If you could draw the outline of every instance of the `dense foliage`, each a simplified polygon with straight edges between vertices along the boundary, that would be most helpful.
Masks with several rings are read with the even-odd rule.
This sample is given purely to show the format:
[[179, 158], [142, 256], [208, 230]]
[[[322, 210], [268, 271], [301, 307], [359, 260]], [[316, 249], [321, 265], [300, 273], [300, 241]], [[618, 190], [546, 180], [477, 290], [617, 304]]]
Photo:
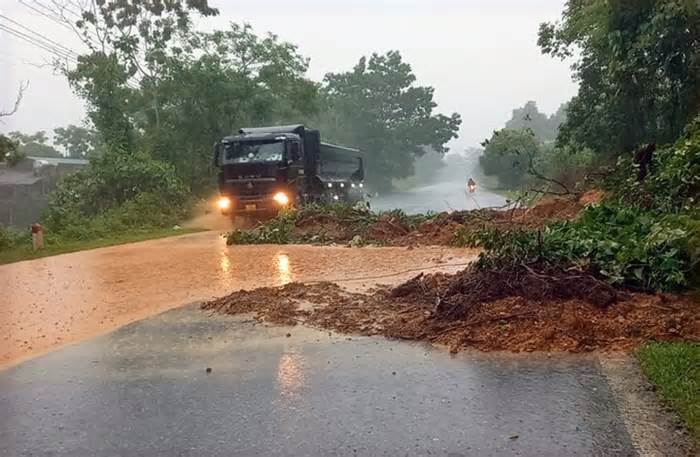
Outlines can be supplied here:
[[176, 176], [172, 165], [154, 160], [145, 153], [127, 153], [111, 151], [93, 159], [88, 166], [66, 177], [52, 195], [45, 221], [51, 231], [69, 234], [69, 237], [86, 238], [108, 232], [137, 227], [163, 227], [175, 224], [188, 210], [186, 188]]
[[299, 54], [296, 47], [271, 35], [260, 37], [247, 25], [229, 24], [229, 29], [190, 35], [182, 47], [173, 48], [164, 56], [162, 77], [156, 82], [160, 103], [158, 112], [143, 91], [134, 98], [136, 126], [144, 133], [141, 138], [142, 146], [151, 151], [154, 157], [173, 164], [181, 178], [190, 184], [195, 191], [206, 188], [212, 184], [212, 143], [244, 126], [292, 123], [317, 111], [317, 85], [304, 77], [309, 62]]
[[391, 51], [383, 55], [374, 54], [368, 58], [363, 57], [351, 71], [326, 75], [323, 88], [324, 104], [318, 123], [327, 139], [360, 148], [365, 154], [367, 165], [367, 180], [375, 188], [382, 190], [390, 188], [392, 178], [404, 178], [414, 173], [414, 160], [430, 150], [443, 154], [447, 151], [445, 144], [456, 135], [462, 120], [457, 113], [447, 116], [435, 113], [434, 91], [432, 87], [415, 85], [416, 78], [409, 64], [404, 62], [399, 52]]
[[574, 266], [605, 278], [612, 283], [645, 290], [672, 290], [687, 286], [694, 269], [700, 261], [700, 251], [696, 248], [700, 238], [690, 241], [699, 234], [689, 221], [647, 212], [636, 208], [604, 204], [587, 208], [576, 221], [554, 223], [542, 230], [507, 231], [503, 232], [490, 230], [478, 234], [473, 241], [483, 246], [487, 250], [479, 259], [479, 266], [491, 268], [543, 262], [552, 264]]
[[521, 185], [530, 177], [529, 172], [536, 157], [541, 156], [543, 149], [543, 144], [535, 136], [531, 130], [519, 130], [504, 129], [494, 132], [491, 138], [483, 141], [484, 151], [480, 159], [480, 164], [485, 175], [490, 176], [495, 175], [503, 186], [507, 188], [516, 188]]
[[0, 224], [0, 251], [10, 249], [23, 244], [26, 245], [30, 243], [31, 236], [28, 230], [20, 231], [11, 227], [8, 227]]
[[48, 143], [48, 137], [45, 131], [38, 131], [33, 134], [24, 134], [15, 130], [6, 135], [17, 144], [17, 152], [24, 157], [28, 156], [43, 157], [53, 157], [51, 158], [61, 157], [61, 153]]
[[566, 118], [567, 104], [563, 104], [555, 113], [549, 116], [539, 111], [535, 102], [531, 101], [520, 108], [514, 109], [511, 119], [507, 121], [504, 129], [495, 131], [491, 137], [482, 143], [484, 149], [480, 158], [480, 166], [485, 176], [495, 176], [502, 187], [511, 190], [521, 190], [525, 187], [561, 193], [571, 191], [595, 165], [595, 154], [588, 148], [570, 144], [555, 145], [554, 140], [557, 136], [559, 127]]
[[[574, 71], [579, 83], [579, 92], [566, 107], [566, 118], [560, 128], [556, 148], [537, 149], [524, 133], [500, 132], [487, 142], [482, 164], [507, 184], [522, 183], [524, 174], [557, 176], [565, 168], [585, 168], [616, 158], [616, 166], [606, 172], [605, 184], [609, 193], [608, 202], [586, 208], [576, 221], [549, 224], [544, 230], [485, 231], [470, 240], [487, 248], [479, 260], [479, 266], [487, 268], [546, 263], [564, 269], [580, 269], [604, 278], [614, 284], [645, 290], [672, 290], [698, 285], [700, 260], [700, 118], [696, 118], [700, 107], [700, 14], [697, 2], [682, 0], [664, 1], [646, 0], [638, 2], [596, 0], [567, 2], [561, 23], [541, 25], [539, 43], [544, 52], [561, 58], [576, 57]], [[647, 150], [656, 152], [631, 155], [642, 143], [649, 143]], [[523, 167], [523, 157], [529, 158], [530, 168]], [[532, 168], [543, 170], [532, 174]]]
[[65, 127], [54, 128], [53, 145], [63, 149], [63, 153], [66, 157], [83, 159], [91, 157], [93, 154], [100, 153], [103, 147], [102, 139], [98, 132], [92, 129], [71, 124]]
[[616, 170], [606, 184], [620, 199], [623, 203], [640, 205], [646, 208], [655, 208], [667, 212], [689, 211], [698, 207], [700, 196], [700, 115], [688, 125], [683, 134], [675, 143], [659, 150], [654, 154], [651, 166], [651, 172], [643, 181], [638, 179], [637, 166], [628, 158], [619, 158]]
[[10, 166], [14, 166], [25, 157], [25, 154], [20, 150], [18, 141], [15, 140], [5, 135], [0, 134], [0, 161], [6, 161]]
[[632, 2], [623, 0], [568, 0], [560, 22], [541, 24], [538, 41], [542, 52], [556, 57], [576, 59], [573, 68], [579, 87], [578, 93], [570, 102], [567, 109], [567, 119], [560, 128], [559, 143], [585, 145], [598, 153], [615, 156], [630, 151], [640, 144], [654, 141], [660, 144], [674, 141], [688, 121], [694, 117], [700, 108], [700, 7], [696, 0], [641, 0]]

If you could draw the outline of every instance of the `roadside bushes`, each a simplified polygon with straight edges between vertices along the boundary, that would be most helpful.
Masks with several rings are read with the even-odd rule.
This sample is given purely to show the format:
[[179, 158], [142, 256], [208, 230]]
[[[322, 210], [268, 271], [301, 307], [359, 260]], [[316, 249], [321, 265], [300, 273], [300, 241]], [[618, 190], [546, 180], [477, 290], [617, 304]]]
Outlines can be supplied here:
[[88, 239], [137, 228], [153, 228], [170, 226], [185, 216], [189, 208], [186, 188], [176, 176], [173, 166], [152, 159], [148, 154], [142, 152], [130, 153], [119, 151], [110, 151], [99, 157], [94, 158], [87, 167], [65, 178], [53, 194], [44, 221], [50, 230], [70, 239]]
[[679, 139], [672, 145], [660, 149], [654, 154], [651, 165], [651, 171], [642, 182], [637, 179], [637, 167], [630, 158], [622, 158], [618, 160], [616, 171], [605, 183], [610, 191], [617, 195], [620, 201], [626, 204], [632, 204], [667, 212], [677, 212], [690, 211], [698, 207], [700, 196], [700, 114], [687, 126]]
[[653, 157], [649, 173], [640, 181], [637, 167], [630, 158], [620, 158], [616, 170], [603, 181], [609, 197], [602, 204], [586, 207], [575, 221], [551, 223], [541, 230], [481, 231], [472, 236], [456, 233], [462, 244], [478, 244], [485, 248], [478, 263], [481, 268], [507, 268], [519, 265], [535, 264], [571, 268], [593, 274], [613, 284], [647, 291], [672, 290], [698, 287], [700, 283], [700, 206], [700, 116], [698, 116], [673, 145], [660, 148]]
[[489, 268], [505, 268], [519, 265], [538, 264], [557, 265], [589, 272], [614, 284], [648, 291], [680, 289], [689, 286], [700, 259], [697, 219], [690, 217], [665, 216], [638, 208], [621, 206], [610, 203], [587, 207], [575, 221], [555, 222], [540, 230], [495, 231], [491, 230], [478, 233], [472, 242], [485, 248], [476, 267]]
[[0, 250], [10, 249], [20, 245], [29, 243], [31, 236], [28, 230], [24, 231], [20, 231], [13, 228], [5, 226], [0, 223]]
[[562, 192], [562, 185], [572, 190], [577, 183], [581, 182], [594, 165], [595, 159], [593, 151], [587, 148], [569, 145], [560, 147], [550, 143], [544, 143], [536, 137], [531, 129], [513, 130], [508, 128], [493, 132], [492, 137], [482, 143], [484, 150], [483, 155], [478, 159], [485, 176], [495, 176], [505, 189], [516, 189], [526, 186], [540, 186], [551, 187], [555, 182], [556, 192]]

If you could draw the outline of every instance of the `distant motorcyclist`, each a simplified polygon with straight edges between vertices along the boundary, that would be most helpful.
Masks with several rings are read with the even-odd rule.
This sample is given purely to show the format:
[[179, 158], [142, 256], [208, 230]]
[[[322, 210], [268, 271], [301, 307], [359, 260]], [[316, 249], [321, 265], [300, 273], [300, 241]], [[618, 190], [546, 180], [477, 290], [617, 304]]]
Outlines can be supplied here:
[[471, 178], [469, 178], [467, 183], [467, 187], [468, 187], [470, 193], [474, 193], [476, 190], [476, 182]]

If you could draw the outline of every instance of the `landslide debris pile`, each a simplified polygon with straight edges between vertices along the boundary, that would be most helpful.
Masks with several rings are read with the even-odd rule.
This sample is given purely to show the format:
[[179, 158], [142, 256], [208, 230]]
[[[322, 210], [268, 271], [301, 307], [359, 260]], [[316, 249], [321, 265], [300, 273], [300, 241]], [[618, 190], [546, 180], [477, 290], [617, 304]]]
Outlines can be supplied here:
[[291, 243], [344, 244], [352, 246], [375, 245], [407, 246], [412, 245], [471, 245], [470, 236], [478, 231], [489, 228], [525, 228], [540, 227], [550, 221], [574, 218], [585, 205], [578, 200], [559, 197], [544, 199], [532, 208], [488, 209], [421, 215], [407, 215], [400, 209], [376, 214], [366, 209], [339, 205], [314, 205], [285, 211], [273, 219], [261, 223], [249, 230], [237, 229], [227, 235], [227, 244], [250, 244], [265, 243], [284, 244]]
[[622, 292], [586, 273], [541, 268], [536, 265], [514, 267], [509, 271], [495, 271], [468, 269], [453, 275], [439, 273], [426, 275], [421, 274], [396, 287], [382, 287], [366, 293], [351, 293], [332, 283], [299, 284], [293, 283], [277, 288], [264, 288], [238, 292], [203, 304], [202, 309], [231, 314], [253, 313], [257, 319], [276, 324], [293, 325], [299, 323], [350, 334], [381, 335], [391, 338], [426, 341], [448, 346], [452, 352], [468, 348], [484, 350], [533, 351], [580, 351], [631, 349], [650, 339], [700, 338], [697, 303], [686, 297], [671, 295], [651, 295]]

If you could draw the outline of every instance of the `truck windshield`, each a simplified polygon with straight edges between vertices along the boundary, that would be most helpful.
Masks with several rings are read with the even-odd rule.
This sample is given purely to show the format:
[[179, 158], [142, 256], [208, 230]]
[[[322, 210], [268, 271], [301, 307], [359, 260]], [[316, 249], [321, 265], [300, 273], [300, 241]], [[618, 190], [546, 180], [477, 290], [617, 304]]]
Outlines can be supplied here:
[[273, 140], [268, 141], [256, 142], [227, 143], [224, 145], [225, 151], [225, 161], [228, 163], [241, 163], [278, 162], [283, 160], [284, 155], [285, 145], [283, 141]]

